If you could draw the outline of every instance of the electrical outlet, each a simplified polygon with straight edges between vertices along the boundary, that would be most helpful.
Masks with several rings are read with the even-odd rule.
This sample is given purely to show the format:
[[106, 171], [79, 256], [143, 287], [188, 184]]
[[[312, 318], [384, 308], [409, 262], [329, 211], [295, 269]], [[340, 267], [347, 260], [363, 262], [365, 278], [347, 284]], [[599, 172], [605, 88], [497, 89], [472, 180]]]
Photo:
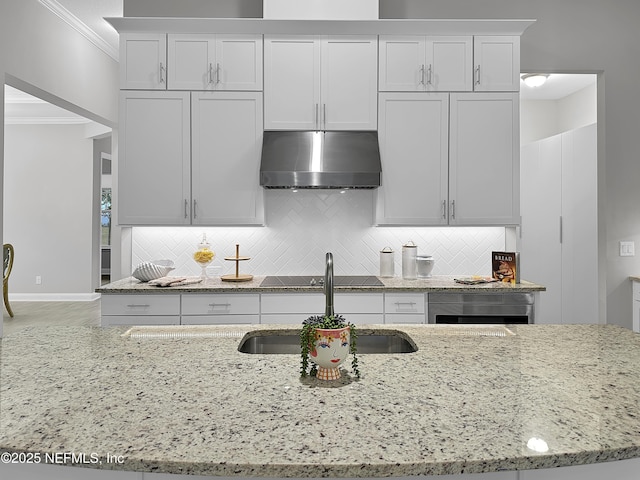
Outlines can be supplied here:
[[36, 285], [41, 285], [42, 283], [42, 277], [39, 275], [35, 277], [35, 281]]
[[619, 244], [619, 255], [622, 256], [635, 256], [635, 245], [633, 241], [621, 241]]

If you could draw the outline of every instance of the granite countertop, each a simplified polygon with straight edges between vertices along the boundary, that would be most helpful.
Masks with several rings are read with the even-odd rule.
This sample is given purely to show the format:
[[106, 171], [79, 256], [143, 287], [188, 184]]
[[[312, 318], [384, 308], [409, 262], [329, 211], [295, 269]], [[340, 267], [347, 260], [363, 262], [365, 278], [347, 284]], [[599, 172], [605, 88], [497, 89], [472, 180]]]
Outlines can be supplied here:
[[[322, 286], [288, 287], [281, 286], [269, 287], [259, 286], [266, 276], [254, 276], [253, 280], [246, 282], [232, 282], [222, 281], [220, 277], [210, 278], [201, 283], [170, 287], [157, 287], [130, 277], [110, 283], [96, 289], [98, 293], [106, 294], [165, 293], [169, 292], [184, 293], [223, 293], [234, 292], [243, 293], [250, 292], [265, 293], [322, 292]], [[526, 293], [545, 290], [544, 286], [525, 281], [518, 284], [513, 284], [498, 282], [474, 285], [467, 285], [456, 283], [454, 279], [468, 276], [443, 276], [412, 280], [405, 280], [400, 277], [378, 277], [384, 286], [334, 286], [335, 292], [380, 292], [387, 291], [410, 292], [475, 292], [488, 290], [494, 292], [517, 292]]]
[[[640, 336], [623, 328], [606, 325], [527, 325], [496, 327], [508, 335], [491, 337], [489, 327], [431, 325], [411, 326], [361, 326], [360, 336], [372, 329], [397, 329], [411, 336], [419, 350], [411, 354], [360, 355], [361, 380], [352, 379], [348, 365], [340, 382], [328, 384], [315, 379], [299, 379], [299, 355], [249, 355], [236, 350], [243, 334], [260, 330], [281, 332], [291, 326], [134, 327], [140, 331], [164, 333], [165, 337], [137, 338], [122, 336], [126, 328], [28, 327], [0, 340], [0, 452], [66, 452], [119, 456], [123, 462], [85, 465], [94, 468], [226, 476], [323, 477], [374, 477], [485, 472], [573, 465], [640, 457], [640, 381], [637, 371], [640, 360]], [[539, 453], [526, 446], [533, 437], [545, 441], [549, 451]]]

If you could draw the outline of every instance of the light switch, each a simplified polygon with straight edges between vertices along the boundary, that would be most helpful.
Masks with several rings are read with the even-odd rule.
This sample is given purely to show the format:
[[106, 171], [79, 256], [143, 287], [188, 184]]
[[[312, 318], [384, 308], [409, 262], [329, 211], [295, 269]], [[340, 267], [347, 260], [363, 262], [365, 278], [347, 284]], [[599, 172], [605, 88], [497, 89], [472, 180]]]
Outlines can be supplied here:
[[619, 244], [620, 248], [620, 252], [619, 255], [622, 256], [635, 256], [635, 245], [633, 241], [621, 241]]

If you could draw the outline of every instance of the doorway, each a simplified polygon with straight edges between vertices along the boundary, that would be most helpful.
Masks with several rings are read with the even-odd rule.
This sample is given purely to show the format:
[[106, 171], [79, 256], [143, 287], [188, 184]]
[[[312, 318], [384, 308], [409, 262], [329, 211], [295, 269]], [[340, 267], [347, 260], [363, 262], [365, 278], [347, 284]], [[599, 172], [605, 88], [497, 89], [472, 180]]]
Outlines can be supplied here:
[[547, 91], [531, 88], [521, 83], [521, 222], [519, 245], [523, 278], [547, 286], [547, 291], [540, 294], [536, 323], [599, 323], [598, 292], [597, 135], [597, 74], [544, 74], [549, 85]]

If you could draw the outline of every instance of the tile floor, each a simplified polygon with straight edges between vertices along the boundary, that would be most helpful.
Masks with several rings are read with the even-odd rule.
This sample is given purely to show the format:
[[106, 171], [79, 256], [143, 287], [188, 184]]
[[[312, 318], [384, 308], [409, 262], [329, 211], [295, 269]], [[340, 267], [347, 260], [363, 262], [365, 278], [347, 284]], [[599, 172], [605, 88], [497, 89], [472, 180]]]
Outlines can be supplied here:
[[5, 310], [4, 314], [3, 335], [8, 336], [22, 328], [29, 326], [74, 325], [100, 325], [100, 299], [87, 302], [42, 302], [12, 301], [11, 306], [14, 314], [13, 318], [9, 317]]

